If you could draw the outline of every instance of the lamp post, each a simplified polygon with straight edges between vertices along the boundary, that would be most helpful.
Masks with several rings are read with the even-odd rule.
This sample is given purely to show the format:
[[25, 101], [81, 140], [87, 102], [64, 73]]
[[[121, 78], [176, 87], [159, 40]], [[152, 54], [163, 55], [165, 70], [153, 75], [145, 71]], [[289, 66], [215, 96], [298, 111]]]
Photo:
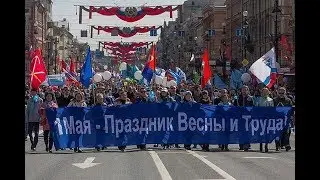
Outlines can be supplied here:
[[57, 74], [57, 58], [58, 50], [58, 46], [57, 46], [59, 42], [59, 37], [55, 37], [54, 43], [55, 45], [55, 74]]
[[221, 45], [223, 48], [222, 56], [223, 70], [223, 75], [225, 82], [228, 78], [228, 73], [230, 70], [230, 63], [227, 59], [226, 54], [226, 41], [225, 36], [226, 32], [225, 27], [226, 29], [226, 23], [224, 22], [220, 25], [222, 25], [222, 30], [223, 28], [222, 34]]
[[181, 55], [180, 56], [181, 50], [181, 45], [179, 43], [178, 48], [178, 56], [179, 58], [178, 63], [178, 67], [180, 67]]
[[197, 41], [198, 37], [194, 37], [194, 45], [192, 49], [192, 52], [191, 57], [193, 55], [194, 56], [193, 65], [193, 71], [195, 74], [196, 70], [196, 53], [197, 53], [195, 49], [196, 46], [197, 48]]
[[275, 24], [274, 29], [275, 33], [274, 38], [275, 56], [276, 62], [278, 62], [281, 68], [281, 62], [279, 58], [278, 60], [278, 41], [279, 37], [278, 32], [278, 13], [281, 13], [281, 9], [279, 7], [279, 2], [280, 1], [276, 0], [274, 2], [274, 8], [272, 12], [273, 13], [275, 13]]
[[244, 59], [248, 58], [246, 56], [247, 47], [248, 33], [248, 26], [249, 26], [247, 18], [248, 14], [248, 11], [243, 11], [243, 15], [244, 19], [243, 25], [242, 29], [243, 27], [243, 38], [244, 36], [243, 40], [244, 54]]

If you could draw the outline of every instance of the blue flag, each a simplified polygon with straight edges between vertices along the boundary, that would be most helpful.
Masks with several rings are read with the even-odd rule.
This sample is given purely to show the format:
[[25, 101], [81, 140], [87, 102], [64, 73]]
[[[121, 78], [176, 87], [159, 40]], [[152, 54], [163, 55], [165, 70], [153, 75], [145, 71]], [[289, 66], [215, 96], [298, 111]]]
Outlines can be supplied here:
[[230, 88], [233, 89], [238, 89], [242, 87], [242, 82], [241, 78], [242, 74], [241, 71], [237, 70], [233, 70], [235, 71], [232, 71], [231, 75], [230, 84]]
[[83, 66], [81, 69], [80, 78], [80, 82], [87, 88], [89, 88], [89, 85], [92, 83], [90, 82], [93, 75], [91, 60], [91, 53], [90, 48], [88, 48], [87, 53], [87, 54], [84, 65]]
[[215, 75], [214, 78], [214, 86], [218, 89], [223, 89], [227, 88], [227, 86], [218, 75]]

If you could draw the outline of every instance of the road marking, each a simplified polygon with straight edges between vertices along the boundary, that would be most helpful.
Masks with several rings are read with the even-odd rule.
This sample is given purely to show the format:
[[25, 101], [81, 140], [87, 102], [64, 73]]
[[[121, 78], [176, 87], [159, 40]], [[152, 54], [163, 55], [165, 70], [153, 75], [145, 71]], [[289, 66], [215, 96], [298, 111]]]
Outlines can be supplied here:
[[225, 179], [195, 179], [198, 180], [227, 180]]
[[206, 159], [202, 156], [193, 151], [187, 150], [187, 152], [188, 152], [193, 155], [193, 156], [197, 158], [206, 164], [215, 171], [218, 172], [221, 176], [225, 178], [225, 180], [237, 180], [230, 175], [224, 171], [214, 164], [208, 160]]
[[94, 161], [95, 157], [89, 157], [82, 163], [75, 163], [71, 164], [82, 169], [84, 169], [92, 167], [96, 165], [100, 164], [102, 163], [91, 163]]
[[249, 159], [276, 159], [278, 158], [270, 157], [244, 157], [242, 158]]
[[189, 154], [185, 152], [186, 151], [176, 152], [172, 152], [168, 151], [164, 152], [159, 152], [158, 150], [157, 154], [172, 154], [170, 153], [175, 154], [175, 153], [178, 154], [176, 153], [181, 154]]
[[155, 151], [148, 151], [150, 154], [159, 172], [161, 176], [162, 180], [172, 180], [172, 179], [169, 173], [164, 165], [158, 155]]

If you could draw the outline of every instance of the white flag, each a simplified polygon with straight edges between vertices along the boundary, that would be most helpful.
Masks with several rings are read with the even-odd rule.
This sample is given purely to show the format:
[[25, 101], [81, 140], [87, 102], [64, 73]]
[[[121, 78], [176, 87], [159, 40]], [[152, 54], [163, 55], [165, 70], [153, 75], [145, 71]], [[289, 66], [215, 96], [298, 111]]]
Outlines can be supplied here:
[[269, 51], [255, 62], [252, 65], [249, 70], [255, 76], [268, 87], [271, 88], [272, 86], [276, 81], [277, 70], [276, 66], [276, 62], [275, 51], [273, 47], [270, 51]]

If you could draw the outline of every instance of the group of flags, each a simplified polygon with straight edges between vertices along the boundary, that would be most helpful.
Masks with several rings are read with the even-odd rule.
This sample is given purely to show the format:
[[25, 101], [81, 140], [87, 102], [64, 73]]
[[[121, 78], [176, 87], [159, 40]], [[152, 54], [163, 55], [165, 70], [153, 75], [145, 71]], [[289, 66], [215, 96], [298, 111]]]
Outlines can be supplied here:
[[166, 72], [164, 69], [158, 68], [156, 66], [156, 49], [155, 45], [152, 45], [151, 48], [150, 52], [149, 59], [144, 66], [142, 73], [142, 76], [146, 79], [149, 84], [154, 76], [154, 75], [162, 77], [167, 77], [167, 81], [169, 81], [173, 80], [177, 82], [178, 85], [182, 80], [186, 80], [186, 76], [184, 72], [178, 67], [177, 66], [174, 70], [170, 69], [169, 68]]
[[[276, 60], [274, 47], [254, 63], [252, 65], [249, 70], [257, 79], [264, 83], [267, 87], [271, 88], [275, 84], [277, 76]], [[179, 84], [182, 80], [186, 80], [185, 73], [178, 67], [174, 70], [170, 69], [166, 71], [163, 69], [156, 67], [156, 52], [155, 45], [152, 45], [149, 56], [148, 60], [144, 66], [142, 73], [143, 78], [147, 80], [149, 84], [155, 75], [166, 77], [168, 81], [173, 80]], [[63, 60], [61, 63], [62, 69], [62, 73], [64, 73], [68, 80], [72, 82], [81, 82], [85, 88], [89, 88], [94, 74], [92, 67], [91, 53], [90, 48], [88, 48], [86, 58], [84, 63], [81, 69], [79, 81], [77, 79], [77, 74], [75, 70], [75, 66], [73, 61], [71, 59], [70, 68]], [[41, 49], [37, 49], [31, 52], [31, 56], [32, 58], [30, 66], [31, 78], [30, 84], [32, 88], [38, 89], [41, 84], [46, 80], [47, 76], [47, 72], [41, 53]], [[201, 87], [203, 88], [209, 83], [212, 78], [212, 74], [211, 69], [209, 62], [209, 56], [208, 51], [209, 50], [205, 49], [202, 59], [202, 65], [203, 69], [201, 79]], [[238, 70], [234, 70], [231, 74], [230, 84], [230, 88], [237, 89], [241, 87], [242, 85], [241, 77], [242, 73]], [[226, 85], [218, 75], [214, 75], [214, 83], [217, 88], [226, 88]], [[133, 68], [132, 71], [136, 71]]]

